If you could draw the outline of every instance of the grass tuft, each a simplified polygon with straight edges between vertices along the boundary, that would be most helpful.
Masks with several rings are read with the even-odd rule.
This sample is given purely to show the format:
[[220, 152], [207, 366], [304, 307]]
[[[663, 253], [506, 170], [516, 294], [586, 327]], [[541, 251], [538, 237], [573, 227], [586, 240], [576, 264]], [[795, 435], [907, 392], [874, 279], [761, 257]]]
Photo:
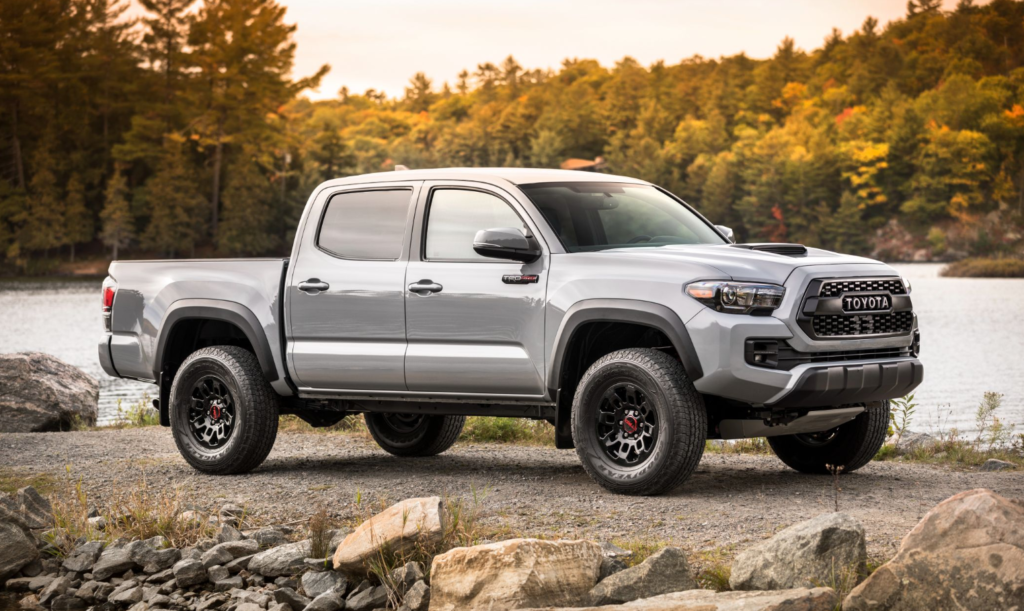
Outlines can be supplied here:
[[546, 421], [532, 420], [517, 418], [485, 417], [474, 416], [467, 418], [466, 424], [460, 437], [460, 441], [471, 442], [512, 443], [527, 445], [554, 446], [554, 427]]
[[766, 438], [760, 437], [758, 438], [731, 440], [710, 440], [706, 441], [705, 452], [712, 454], [727, 454], [769, 455], [773, 454]]

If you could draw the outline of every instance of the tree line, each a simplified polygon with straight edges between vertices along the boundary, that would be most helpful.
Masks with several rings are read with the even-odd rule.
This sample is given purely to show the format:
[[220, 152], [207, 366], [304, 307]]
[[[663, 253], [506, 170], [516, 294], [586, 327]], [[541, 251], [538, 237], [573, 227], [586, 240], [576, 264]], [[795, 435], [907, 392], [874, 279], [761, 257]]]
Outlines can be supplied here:
[[439, 86], [417, 72], [400, 98], [372, 90], [357, 94], [343, 88], [334, 99], [312, 102], [301, 93], [317, 85], [329, 66], [302, 78], [292, 76], [295, 26], [286, 23], [285, 9], [272, 0], [139, 0], [147, 13], [138, 21], [124, 19], [125, 2], [116, 0], [4, 0], [0, 5], [0, 255], [9, 271], [45, 271], [87, 249], [116, 257], [285, 254], [304, 202], [315, 185], [328, 178], [405, 167], [482, 166], [558, 167], [566, 158], [603, 159], [607, 170], [666, 185], [717, 223], [733, 226], [741, 240], [798, 242], [848, 251], [895, 256], [923, 247], [932, 257], [1019, 251], [1024, 215], [1024, 1], [996, 0], [984, 6], [961, 0], [953, 11], [942, 11], [940, 0], [910, 0], [906, 17], [882, 26], [871, 16], [848, 36], [836, 30], [815, 50], [800, 50], [786, 37], [771, 58], [760, 60], [742, 54], [714, 59], [696, 56], [672, 65], [659, 61], [647, 67], [628, 57], [609, 67], [588, 59], [566, 59], [557, 70], [524, 69], [511, 56], [500, 64], [484, 63]]

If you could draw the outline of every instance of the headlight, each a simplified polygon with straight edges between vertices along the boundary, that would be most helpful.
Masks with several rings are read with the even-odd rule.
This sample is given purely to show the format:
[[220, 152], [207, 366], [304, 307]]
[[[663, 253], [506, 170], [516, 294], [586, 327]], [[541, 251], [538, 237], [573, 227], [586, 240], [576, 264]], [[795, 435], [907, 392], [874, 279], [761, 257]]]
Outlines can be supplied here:
[[715, 281], [702, 281], [689, 284], [685, 288], [686, 293], [703, 304], [722, 312], [742, 314], [768, 315], [781, 304], [785, 291], [783, 287], [777, 285], [739, 282]]
[[907, 295], [911, 294], [911, 285], [910, 280], [906, 277], [901, 275], [901, 279], [905, 287], [906, 293]]

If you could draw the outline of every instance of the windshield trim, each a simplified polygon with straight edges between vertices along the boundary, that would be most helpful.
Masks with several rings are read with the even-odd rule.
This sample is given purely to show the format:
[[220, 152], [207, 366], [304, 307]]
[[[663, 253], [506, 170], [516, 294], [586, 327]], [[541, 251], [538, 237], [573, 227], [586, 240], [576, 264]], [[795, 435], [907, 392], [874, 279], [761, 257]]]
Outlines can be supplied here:
[[[595, 181], [552, 181], [521, 184], [517, 185], [539, 215], [537, 222], [542, 224], [555, 238], [562, 247], [566, 254], [598, 252], [621, 249], [624, 245], [608, 245], [601, 247], [592, 247], [585, 250], [571, 249], [554, 230], [549, 222], [531, 196], [530, 191], [535, 188], [563, 187], [568, 188], [583, 186], [600, 187], [604, 186], [617, 188], [630, 187], [639, 187], [652, 188], [660, 192], [682, 206], [708, 227], [722, 240], [721, 244], [731, 244], [729, 240], [718, 228], [683, 199], [664, 188], [652, 183], [643, 182], [609, 181], [593, 180]], [[654, 248], [666, 246], [670, 244], [642, 244], [641, 246]]]

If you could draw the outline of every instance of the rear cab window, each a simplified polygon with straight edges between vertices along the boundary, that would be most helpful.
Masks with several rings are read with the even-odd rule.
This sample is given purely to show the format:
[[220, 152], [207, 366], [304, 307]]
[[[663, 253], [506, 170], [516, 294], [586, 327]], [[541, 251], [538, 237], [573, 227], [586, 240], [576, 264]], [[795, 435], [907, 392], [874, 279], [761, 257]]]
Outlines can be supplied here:
[[345, 192], [333, 195], [326, 205], [316, 240], [316, 246], [324, 252], [343, 259], [368, 260], [398, 260], [402, 255], [413, 192], [410, 188]]

